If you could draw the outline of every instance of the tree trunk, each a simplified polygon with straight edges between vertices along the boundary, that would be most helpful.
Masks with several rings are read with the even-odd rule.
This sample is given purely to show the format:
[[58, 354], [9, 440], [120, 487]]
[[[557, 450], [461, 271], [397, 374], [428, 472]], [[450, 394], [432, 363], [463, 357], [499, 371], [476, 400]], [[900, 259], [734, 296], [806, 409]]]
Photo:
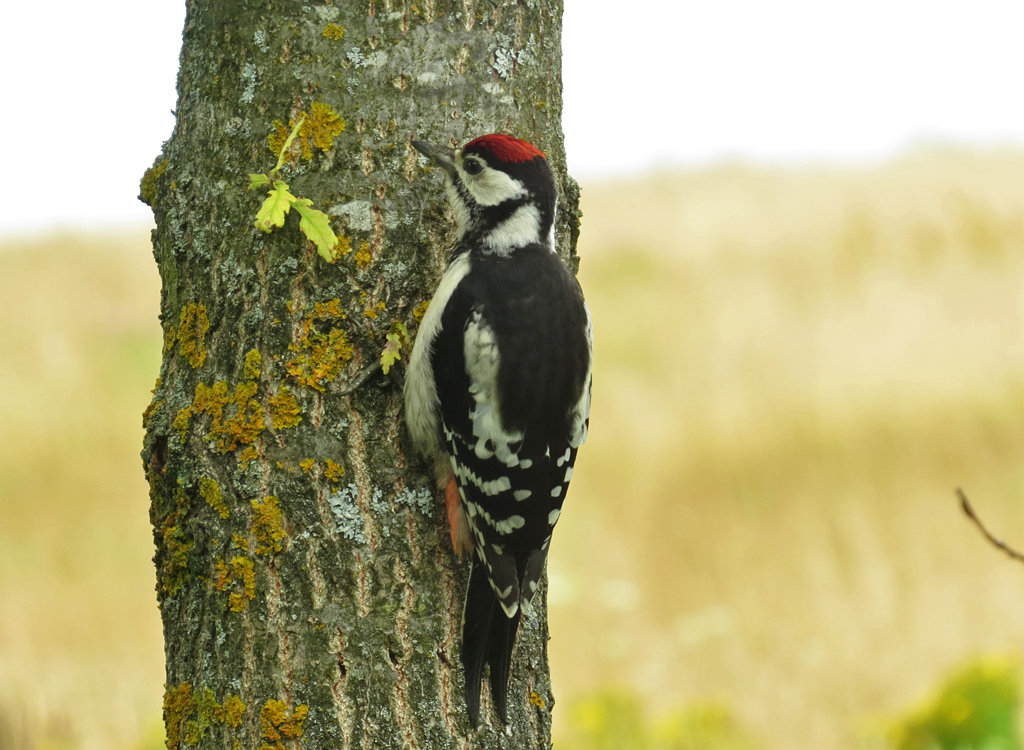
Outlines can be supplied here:
[[[184, 28], [176, 129], [142, 183], [142, 197], [155, 212], [154, 251], [162, 279], [163, 364], [146, 419], [144, 459], [150, 484], [159, 598], [166, 648], [165, 722], [168, 748], [548, 748], [552, 699], [546, 652], [547, 626], [543, 595], [522, 627], [510, 684], [509, 731], [490, 721], [474, 734], [466, 719], [457, 641], [468, 565], [453, 558], [442, 509], [420, 461], [411, 457], [402, 420], [401, 363], [385, 375], [379, 364], [388, 334], [412, 333], [447, 259], [451, 230], [440, 175], [424, 170], [409, 138], [460, 144], [485, 132], [506, 131], [531, 140], [546, 152], [560, 179], [559, 247], [569, 260], [576, 241], [577, 191], [565, 172], [561, 128], [560, 40], [561, 1], [383, 0], [308, 4], [271, 0], [191, 0]], [[293, 125], [304, 119], [276, 178], [331, 217], [341, 257], [329, 265], [301, 232], [295, 210], [270, 234], [253, 226], [266, 191], [250, 192], [248, 173], [270, 173]]]

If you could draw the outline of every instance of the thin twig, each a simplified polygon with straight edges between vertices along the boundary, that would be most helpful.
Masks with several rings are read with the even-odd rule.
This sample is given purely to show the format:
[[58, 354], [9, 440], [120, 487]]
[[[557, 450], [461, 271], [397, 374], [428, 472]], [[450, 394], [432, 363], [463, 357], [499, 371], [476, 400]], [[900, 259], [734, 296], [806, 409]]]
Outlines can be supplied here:
[[956, 491], [961, 504], [961, 508], [967, 517], [971, 520], [984, 536], [992, 545], [1001, 550], [1012, 559], [1020, 562], [1024, 562], [1024, 555], [1003, 541], [994, 536], [985, 526], [975, 512], [963, 490], [958, 487]]
[[349, 382], [348, 386], [339, 392], [331, 394], [339, 397], [348, 395], [354, 392], [359, 388], [381, 369], [379, 362], [376, 362], [366, 367], [359, 372], [354, 380]]

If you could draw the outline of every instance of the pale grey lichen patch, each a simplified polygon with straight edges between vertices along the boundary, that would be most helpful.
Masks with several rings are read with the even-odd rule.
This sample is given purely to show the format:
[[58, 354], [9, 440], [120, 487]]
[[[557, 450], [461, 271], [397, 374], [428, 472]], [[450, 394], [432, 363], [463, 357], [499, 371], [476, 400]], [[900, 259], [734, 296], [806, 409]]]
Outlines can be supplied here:
[[365, 58], [359, 47], [354, 47], [346, 53], [346, 58], [354, 65], [358, 67], [362, 64]]
[[232, 117], [227, 120], [224, 129], [225, 134], [229, 136], [233, 136], [241, 134], [247, 135], [249, 131], [248, 122], [240, 117]]
[[348, 218], [350, 230], [369, 232], [374, 226], [373, 204], [368, 201], [357, 200], [344, 204], [333, 206], [329, 209], [329, 213], [334, 216]]
[[406, 488], [396, 496], [395, 501], [397, 504], [408, 507], [422, 514], [430, 516], [433, 515], [434, 503], [432, 492], [427, 488]]
[[494, 80], [483, 84], [482, 89], [487, 93], [497, 97], [499, 102], [510, 105], [514, 103], [514, 99], [508, 92], [504, 86]]
[[358, 487], [355, 483], [351, 483], [328, 496], [328, 502], [335, 520], [336, 528], [340, 535], [357, 544], [366, 544], [367, 536], [357, 502], [359, 491]]
[[240, 99], [242, 103], [248, 104], [253, 101], [257, 79], [257, 69], [255, 65], [247, 62], [243, 67], [241, 75], [244, 86]]
[[371, 512], [382, 515], [389, 514], [389, 506], [384, 500], [383, 492], [377, 487], [375, 487], [370, 499], [369, 506]]
[[502, 79], [509, 80], [517, 66], [531, 64], [536, 60], [534, 51], [537, 45], [536, 37], [531, 33], [525, 44], [517, 50], [514, 38], [510, 35], [496, 32], [495, 36], [496, 46], [494, 52], [494, 69]]
[[265, 30], [261, 29], [257, 29], [253, 35], [253, 41], [256, 46], [261, 52], [265, 53], [269, 52], [269, 47]]
[[388, 54], [383, 50], [377, 50], [365, 57], [363, 67], [383, 67], [388, 62]]
[[502, 79], [507, 80], [511, 77], [516, 61], [516, 54], [514, 50], [504, 47], [496, 47], [494, 55], [495, 57], [494, 68], [497, 73]]
[[326, 5], [322, 6], [313, 6], [313, 10], [318, 14], [320, 20], [324, 22], [331, 22], [337, 20], [340, 14], [341, 10], [340, 8], [332, 5]]

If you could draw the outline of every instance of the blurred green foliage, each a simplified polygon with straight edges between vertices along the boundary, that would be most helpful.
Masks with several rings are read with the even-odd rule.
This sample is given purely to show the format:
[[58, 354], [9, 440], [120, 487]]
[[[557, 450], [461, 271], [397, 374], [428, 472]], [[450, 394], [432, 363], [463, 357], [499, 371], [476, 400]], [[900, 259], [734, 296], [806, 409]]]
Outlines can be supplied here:
[[1022, 747], [1019, 726], [1019, 712], [1021, 697], [1021, 677], [1019, 660], [1007, 657], [989, 657], [972, 662], [954, 672], [926, 703], [896, 720], [890, 728], [888, 739], [894, 750], [1018, 750]]
[[569, 712], [569, 725], [563, 736], [557, 737], [554, 746], [559, 750], [751, 750], [755, 748], [738, 725], [728, 707], [717, 703], [700, 703], [656, 717], [650, 717], [639, 695], [620, 689], [600, 692], [573, 705]]

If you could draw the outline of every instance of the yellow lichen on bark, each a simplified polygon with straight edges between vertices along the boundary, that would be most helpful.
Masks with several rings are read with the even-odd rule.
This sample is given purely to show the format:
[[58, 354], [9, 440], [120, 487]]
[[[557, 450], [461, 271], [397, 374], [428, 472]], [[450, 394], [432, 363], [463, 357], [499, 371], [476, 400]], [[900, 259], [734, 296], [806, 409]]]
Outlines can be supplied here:
[[273, 496], [268, 496], [260, 500], [251, 500], [253, 515], [251, 531], [256, 543], [253, 551], [257, 554], [272, 554], [281, 552], [283, 548], [283, 541], [286, 537], [286, 532], [284, 528], [283, 517], [278, 498]]
[[179, 347], [179, 353], [194, 369], [204, 365], [207, 355], [205, 337], [210, 327], [206, 306], [201, 303], [187, 303], [181, 308], [177, 330], [177, 339]]
[[344, 329], [334, 325], [324, 332], [320, 326], [324, 322], [348, 318], [341, 308], [339, 299], [335, 298], [327, 302], [315, 303], [313, 313], [299, 319], [296, 341], [289, 345], [289, 349], [296, 355], [285, 364], [286, 370], [298, 384], [324, 392], [327, 384], [337, 378], [346, 362], [352, 358], [354, 350]]
[[325, 463], [324, 476], [333, 483], [339, 483], [345, 474], [345, 468], [341, 465], [329, 458], [326, 458]]
[[252, 559], [240, 555], [232, 557], [228, 562], [220, 558], [215, 561], [216, 579], [213, 587], [220, 592], [228, 591], [228, 605], [231, 612], [240, 613], [245, 611], [248, 606], [248, 602], [255, 598], [255, 567]]
[[282, 384], [277, 394], [269, 398], [269, 405], [272, 425], [275, 430], [290, 428], [297, 426], [302, 420], [301, 410], [295, 397], [286, 385]]
[[183, 746], [195, 746], [204, 739], [210, 727], [220, 724], [233, 728], [240, 726], [246, 710], [246, 705], [238, 695], [230, 694], [226, 696], [223, 703], [219, 703], [213, 690], [208, 688], [193, 691], [191, 683], [185, 682], [173, 687], [166, 687], [163, 704], [166, 744], [167, 750], [177, 750]]
[[307, 704], [300, 704], [290, 711], [286, 702], [275, 699], [270, 699], [262, 706], [260, 715], [262, 743], [257, 750], [284, 750], [283, 740], [300, 739], [303, 734], [303, 725], [309, 710]]
[[[210, 427], [205, 439], [212, 441], [217, 452], [224, 453], [237, 450], [241, 446], [251, 446], [260, 436], [265, 427], [263, 405], [255, 398], [259, 385], [254, 381], [245, 381], [237, 384], [231, 393], [225, 381], [217, 381], [209, 386], [201, 382], [197, 384], [192, 404], [178, 411], [173, 424], [183, 443], [186, 439], [190, 421], [193, 416], [206, 415], [210, 417]], [[246, 461], [255, 458], [255, 450], [249, 450], [239, 456], [239, 460]]]
[[[312, 158], [314, 147], [325, 153], [330, 150], [336, 137], [346, 130], [347, 122], [330, 105], [318, 101], [311, 104], [309, 113], [301, 112], [299, 117], [304, 119], [299, 129], [295, 141], [299, 146], [302, 158], [307, 161]], [[268, 146], [275, 155], [280, 153], [289, 135], [297, 120], [291, 118], [287, 126], [280, 120], [273, 121], [273, 130], [268, 136]]]
[[209, 506], [223, 519], [227, 519], [230, 514], [228, 509], [223, 499], [223, 495], [219, 486], [216, 481], [211, 478], [205, 476], [200, 478], [199, 483], [199, 490], [200, 494]]

